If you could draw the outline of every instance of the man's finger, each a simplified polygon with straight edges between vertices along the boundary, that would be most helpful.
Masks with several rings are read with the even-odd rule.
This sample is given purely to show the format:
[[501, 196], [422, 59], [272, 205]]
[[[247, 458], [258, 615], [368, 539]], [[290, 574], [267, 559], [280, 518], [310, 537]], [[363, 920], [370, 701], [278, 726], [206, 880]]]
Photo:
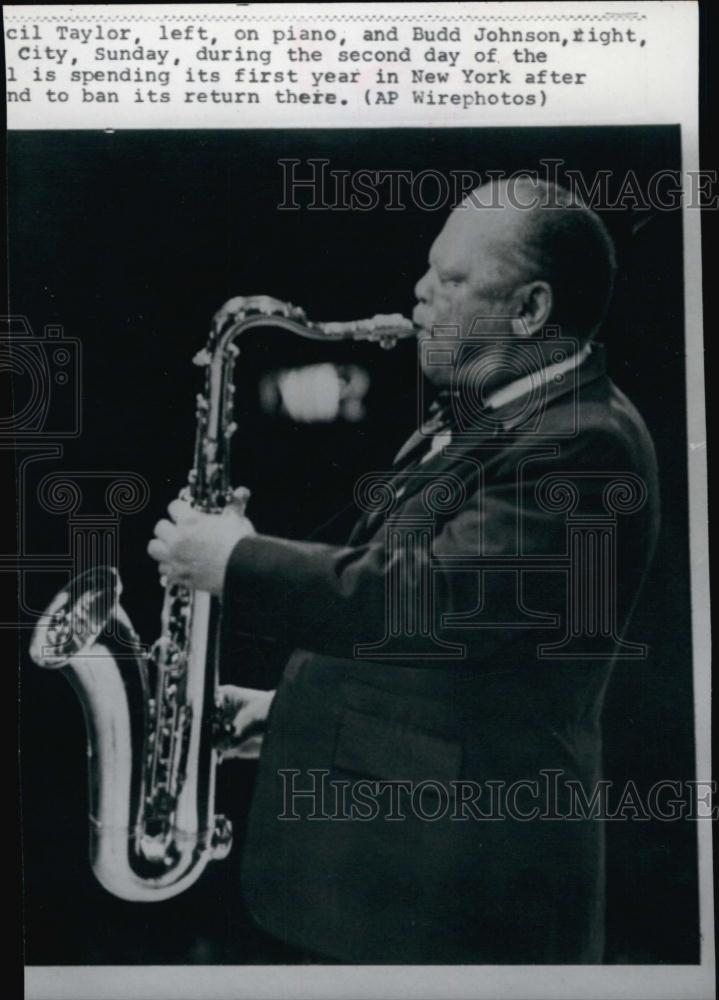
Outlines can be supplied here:
[[191, 517], [196, 516], [196, 510], [190, 505], [188, 501], [179, 498], [175, 498], [168, 506], [168, 513], [173, 522]]
[[263, 742], [263, 735], [250, 736], [247, 740], [246, 740], [228, 747], [218, 747], [217, 751], [219, 755], [220, 761], [231, 759], [248, 760], [253, 760], [259, 758]]
[[222, 721], [219, 742], [225, 746], [235, 744], [242, 736], [243, 732], [251, 726], [253, 722], [257, 721], [257, 714], [249, 702], [238, 708], [238, 702], [221, 706], [221, 717]]
[[235, 716], [232, 725], [233, 734], [235, 739], [240, 739], [245, 731], [257, 720], [257, 715], [254, 707], [248, 704], [240, 709]]
[[177, 533], [177, 529], [176, 525], [165, 519], [161, 519], [156, 525], [154, 531], [156, 538], [168, 543], [172, 541]]
[[229, 704], [242, 703], [247, 700], [260, 693], [260, 689], [256, 689], [239, 686], [231, 684], [219, 685], [217, 690], [221, 704]]
[[166, 560], [168, 553], [167, 546], [165, 542], [158, 538], [153, 538], [148, 544], [147, 551], [150, 556], [157, 561], [162, 563]]

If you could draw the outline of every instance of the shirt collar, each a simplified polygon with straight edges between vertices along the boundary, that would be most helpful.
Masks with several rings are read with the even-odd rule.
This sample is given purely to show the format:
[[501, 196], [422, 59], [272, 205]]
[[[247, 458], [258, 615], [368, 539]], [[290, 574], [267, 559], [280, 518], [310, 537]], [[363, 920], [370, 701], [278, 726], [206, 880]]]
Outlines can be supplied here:
[[504, 386], [493, 393], [485, 401], [485, 409], [496, 410], [537, 389], [542, 385], [551, 384], [553, 380], [558, 378], [575, 369], [587, 359], [591, 353], [592, 348], [591, 343], [586, 343], [584, 347], [564, 360], [533, 372]]
[[[570, 393], [606, 374], [605, 350], [602, 344], [592, 341], [563, 361], [538, 370], [503, 387], [490, 395], [489, 400], [483, 402], [481, 412], [475, 413], [476, 427], [468, 425], [467, 418], [472, 422], [472, 414], [466, 414], [459, 421], [463, 437], [468, 439], [477, 433], [482, 440], [489, 434], [511, 433], [524, 424], [546, 406], [565, 394]], [[430, 418], [416, 434], [419, 440], [457, 428], [458, 421], [456, 414], [462, 410], [460, 398], [456, 390], [445, 389], [440, 391], [436, 400], [430, 408]], [[513, 402], [531, 393], [537, 394], [540, 389], [538, 407], [512, 406]], [[407, 454], [406, 449], [401, 449], [400, 454]]]

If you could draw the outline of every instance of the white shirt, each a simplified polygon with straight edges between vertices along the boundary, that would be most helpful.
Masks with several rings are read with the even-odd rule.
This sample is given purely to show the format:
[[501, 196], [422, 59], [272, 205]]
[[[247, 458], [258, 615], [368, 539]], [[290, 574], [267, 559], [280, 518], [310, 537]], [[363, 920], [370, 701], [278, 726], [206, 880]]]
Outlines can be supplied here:
[[495, 391], [485, 402], [486, 407], [493, 410], [512, 402], [531, 391], [576, 368], [591, 354], [591, 344], [587, 343], [580, 351], [559, 362], [524, 376]]

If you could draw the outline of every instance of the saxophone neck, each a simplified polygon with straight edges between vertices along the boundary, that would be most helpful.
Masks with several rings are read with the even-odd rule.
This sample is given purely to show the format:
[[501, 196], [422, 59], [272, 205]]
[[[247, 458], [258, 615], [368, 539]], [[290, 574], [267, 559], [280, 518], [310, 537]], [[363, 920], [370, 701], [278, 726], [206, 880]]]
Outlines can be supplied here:
[[315, 322], [308, 320], [304, 310], [287, 302], [263, 295], [231, 298], [215, 315], [207, 347], [194, 358], [197, 364], [210, 364], [216, 351], [224, 352], [245, 329], [261, 326], [275, 326], [306, 338], [325, 341], [362, 340], [379, 343], [382, 347], [393, 347], [398, 340], [416, 336], [418, 328], [411, 320], [398, 313], [390, 314], [378, 314], [371, 318], [348, 321]]
[[230, 298], [215, 315], [206, 346], [194, 356], [194, 363], [206, 370], [205, 389], [197, 398], [197, 432], [194, 468], [190, 474], [188, 488], [192, 502], [208, 510], [218, 510], [233, 498], [227, 468], [228, 443], [235, 431], [233, 374], [235, 360], [239, 352], [236, 342], [243, 333], [253, 328], [272, 327], [284, 330], [307, 339], [331, 342], [352, 340], [373, 342], [385, 349], [392, 349], [399, 340], [416, 336], [417, 328], [413, 322], [400, 314], [378, 314], [371, 318], [348, 321], [313, 322], [308, 319], [304, 310], [289, 303], [266, 295]]

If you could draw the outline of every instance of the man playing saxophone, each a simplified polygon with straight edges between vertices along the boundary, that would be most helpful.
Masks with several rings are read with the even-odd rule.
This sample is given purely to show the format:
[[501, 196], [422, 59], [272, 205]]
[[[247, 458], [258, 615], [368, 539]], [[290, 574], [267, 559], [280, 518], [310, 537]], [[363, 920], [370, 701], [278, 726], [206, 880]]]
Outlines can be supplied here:
[[[656, 542], [659, 512], [654, 449], [640, 414], [607, 377], [602, 348], [594, 341], [610, 302], [615, 268], [613, 243], [599, 218], [560, 188], [526, 180], [485, 184], [453, 211], [430, 249], [427, 271], [415, 285], [419, 363], [438, 400], [422, 428], [403, 446], [381, 484], [389, 501], [365, 505], [346, 546], [299, 542], [257, 534], [241, 502], [209, 516], [175, 499], [147, 549], [165, 577], [221, 598], [226, 628], [289, 642], [295, 647], [276, 694], [226, 686], [223, 692], [234, 729], [224, 751], [243, 756], [265, 731], [243, 865], [243, 890], [256, 921], [271, 934], [324, 960], [381, 963], [589, 963], [603, 960], [603, 826], [595, 817], [562, 818], [568, 801], [558, 775], [589, 798], [601, 775], [601, 707], [614, 659], [634, 653], [622, 638]], [[430, 626], [393, 629], [423, 587], [428, 587]], [[359, 784], [387, 797], [349, 817], [340, 800], [346, 792], [355, 806]], [[622, 515], [606, 516], [618, 481], [625, 497]], [[510, 806], [497, 814], [493, 791], [511, 791]], [[574, 557], [568, 537], [595, 553], [589, 561]], [[431, 545], [420, 544], [417, 525], [426, 525], [431, 507]], [[614, 561], [603, 563], [599, 554], [610, 546]], [[444, 500], [427, 492], [433, 485], [446, 491]], [[401, 613], [391, 602], [401, 593]]]

